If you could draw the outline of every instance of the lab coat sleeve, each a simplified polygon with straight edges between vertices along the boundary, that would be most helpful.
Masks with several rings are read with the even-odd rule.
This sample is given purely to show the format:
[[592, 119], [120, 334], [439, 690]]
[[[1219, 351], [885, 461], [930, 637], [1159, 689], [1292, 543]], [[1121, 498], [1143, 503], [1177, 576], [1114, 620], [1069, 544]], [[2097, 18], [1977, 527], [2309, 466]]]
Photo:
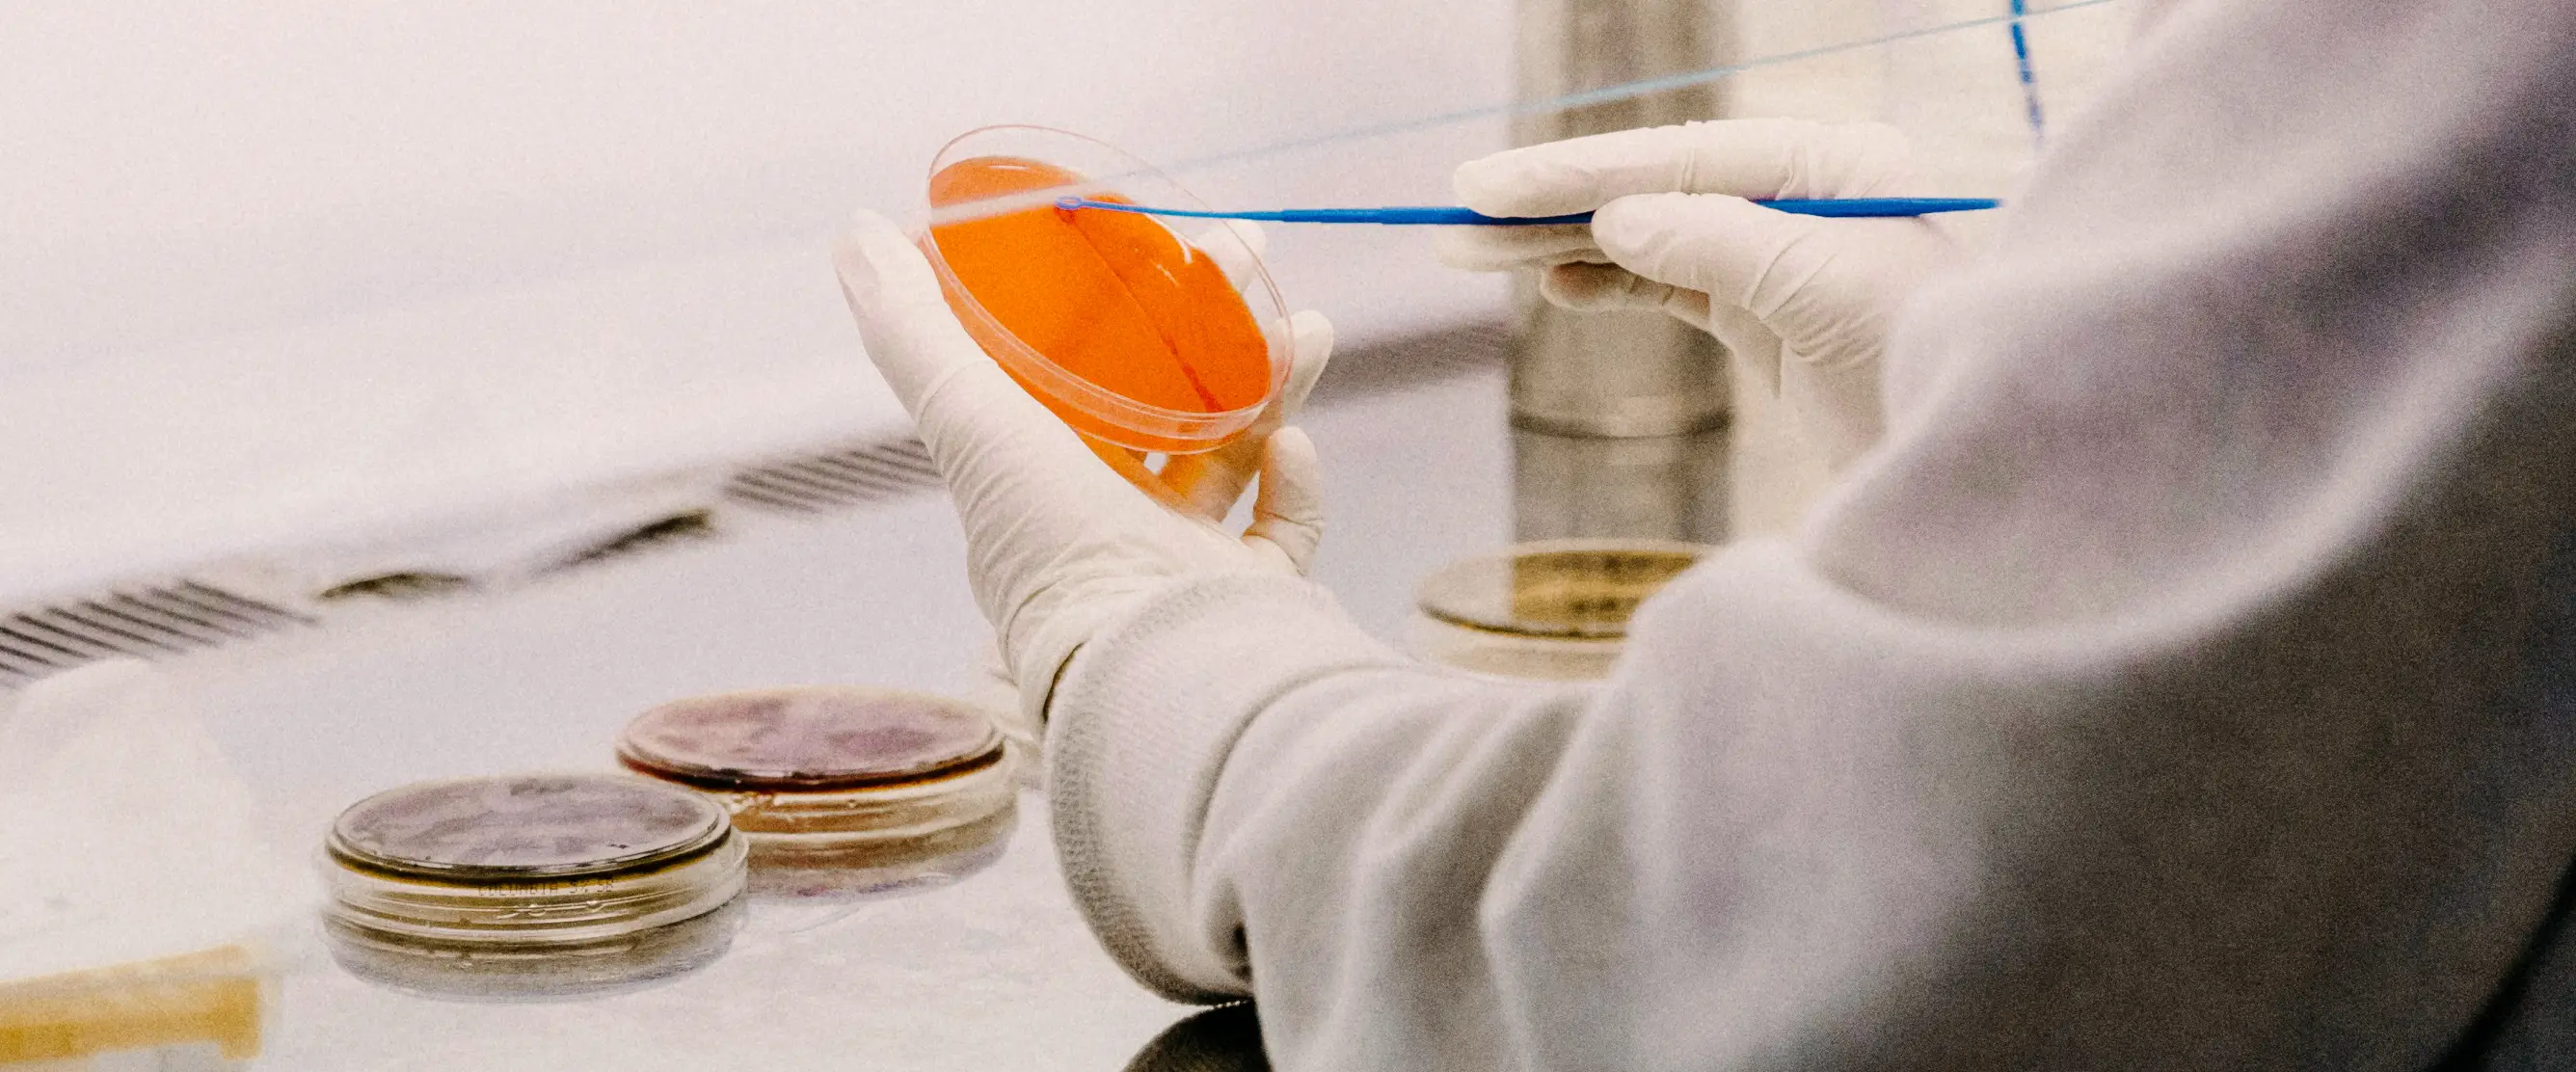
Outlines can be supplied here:
[[[1172, 996], [1257, 995], [1272, 1060], [1282, 1068], [2427, 1068], [2503, 995], [2565, 1011], [2568, 948], [2536, 948], [2576, 851], [2576, 4], [2196, 0], [2147, 6], [2136, 51], [2104, 99], [2058, 133], [1987, 260], [1917, 297], [1890, 352], [1891, 436], [1832, 493], [1797, 539], [1737, 544], [1649, 601], [1614, 677], [1595, 688], [1495, 684], [1410, 664], [1359, 634], [1315, 587], [1294, 579], [1196, 579], [1159, 592], [1072, 661], [1054, 702], [1056, 831], [1078, 899], [1122, 963]], [[2576, 1064], [2556, 1028], [2505, 1033], [2540, 1068]]]

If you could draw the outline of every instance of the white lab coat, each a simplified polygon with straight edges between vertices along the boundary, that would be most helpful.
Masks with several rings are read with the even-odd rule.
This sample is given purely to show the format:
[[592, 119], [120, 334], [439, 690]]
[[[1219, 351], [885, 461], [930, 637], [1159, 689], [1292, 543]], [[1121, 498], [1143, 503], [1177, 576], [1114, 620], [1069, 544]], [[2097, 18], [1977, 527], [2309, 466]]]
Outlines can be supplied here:
[[1273, 1060], [1284, 1069], [2247, 1068], [2576, 1067], [2576, 939], [2559, 929], [2576, 849], [2576, 5], [2557, 0], [2168, 0], [2146, 3], [2125, 69], [2097, 105], [2057, 131], [1988, 257], [1917, 296], [1888, 356], [1889, 438], [1835, 489], [1795, 540], [1739, 543], [1650, 601], [1615, 677], [1600, 687], [1509, 686], [1416, 665], [1358, 632], [1320, 589], [1293, 579], [1175, 583], [1087, 647], [1060, 682], [1051, 731], [1056, 834], [1076, 896], [1110, 949], [1145, 983], [1180, 998], [1256, 994]]

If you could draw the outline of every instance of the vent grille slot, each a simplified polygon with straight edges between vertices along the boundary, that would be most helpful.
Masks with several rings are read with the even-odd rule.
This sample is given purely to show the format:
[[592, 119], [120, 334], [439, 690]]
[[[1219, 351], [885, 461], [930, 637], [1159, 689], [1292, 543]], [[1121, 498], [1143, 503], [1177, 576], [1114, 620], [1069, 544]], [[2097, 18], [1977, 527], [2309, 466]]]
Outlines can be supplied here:
[[695, 510], [677, 514], [640, 527], [571, 557], [558, 566], [558, 570], [574, 569], [642, 552], [713, 539], [718, 533], [713, 512], [709, 510]]
[[199, 650], [316, 623], [312, 617], [188, 579], [167, 585], [108, 594], [91, 599], [0, 614], [0, 687], [10, 687], [94, 661], [120, 657], [154, 658]]
[[[114, 657], [163, 658], [320, 623], [316, 618], [195, 580], [178, 580], [153, 587], [118, 590], [75, 601], [14, 611], [0, 610], [0, 692], [81, 664]], [[763, 512], [804, 517], [922, 494], [941, 487], [940, 478], [922, 443], [905, 437], [857, 441], [740, 470], [730, 477], [722, 492], [726, 504]], [[1338, 356], [1312, 396], [1310, 407], [1387, 394], [1454, 377], [1501, 368], [1515, 335], [1505, 324], [1471, 323], [1353, 350]], [[720, 537], [725, 511], [679, 513], [571, 556], [548, 572], [559, 572]], [[475, 579], [413, 573], [359, 579], [320, 594], [331, 603], [362, 595], [407, 599], [476, 590]]]
[[867, 442], [830, 451], [788, 459], [738, 473], [725, 488], [728, 499], [777, 513], [810, 514], [917, 494], [940, 486], [940, 478], [923, 445], [909, 437], [898, 440]]

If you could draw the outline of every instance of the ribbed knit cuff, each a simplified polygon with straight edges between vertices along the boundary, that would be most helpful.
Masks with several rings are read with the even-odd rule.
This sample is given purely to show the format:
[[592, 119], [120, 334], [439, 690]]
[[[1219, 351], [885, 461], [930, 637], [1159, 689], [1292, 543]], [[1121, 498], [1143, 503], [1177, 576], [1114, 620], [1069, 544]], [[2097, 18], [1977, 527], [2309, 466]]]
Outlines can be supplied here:
[[1055, 841], [1071, 890], [1092, 928], [1119, 963], [1142, 984], [1174, 1000], [1212, 1002], [1246, 992], [1240, 950], [1213, 947], [1190, 918], [1190, 880], [1205, 817], [1228, 753], [1255, 715], [1291, 689], [1338, 671], [1402, 664], [1406, 659], [1356, 628], [1322, 587], [1294, 577], [1231, 576], [1178, 582], [1150, 595], [1092, 639], [1069, 663], [1051, 704], [1048, 769]]

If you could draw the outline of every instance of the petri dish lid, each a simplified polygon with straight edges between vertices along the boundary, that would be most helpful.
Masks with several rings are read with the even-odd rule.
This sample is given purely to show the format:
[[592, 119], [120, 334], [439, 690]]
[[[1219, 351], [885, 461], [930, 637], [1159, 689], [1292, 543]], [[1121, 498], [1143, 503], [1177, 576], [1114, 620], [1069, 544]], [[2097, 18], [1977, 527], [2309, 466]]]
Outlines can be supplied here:
[[1418, 589], [1417, 606], [1427, 618], [1459, 628], [1513, 636], [1584, 640], [1622, 640], [1637, 606], [1715, 549], [1706, 545], [1653, 540], [1556, 540], [1522, 544], [1456, 562], [1433, 573]]
[[701, 795], [620, 774], [532, 774], [425, 782], [380, 793], [351, 806], [335, 821], [325, 849], [343, 865], [436, 881], [478, 883], [557, 880], [655, 867], [711, 851], [731, 833], [728, 813]]
[[988, 715], [961, 702], [929, 694], [862, 687], [803, 687], [739, 692], [680, 700], [649, 710], [630, 723], [618, 741], [619, 760], [641, 773], [707, 789], [741, 792], [830, 792], [892, 785], [951, 775], [1000, 762], [1004, 741]]
[[[968, 162], [1000, 165], [1024, 174], [1059, 173], [1052, 184], [999, 197], [994, 207], [1031, 208], [1030, 196], [1049, 203], [1062, 194], [1206, 212], [1210, 206], [1144, 161], [1096, 139], [1061, 130], [1025, 125], [996, 125], [970, 131], [950, 141], [935, 155], [925, 186], [927, 219], [916, 236], [953, 308], [977, 343], [1038, 399], [1089, 437], [1137, 451], [1187, 454], [1216, 449], [1247, 431], [1283, 389], [1290, 369], [1288, 310], [1258, 251], [1228, 226], [1192, 227], [1185, 236], [1169, 219], [1130, 216], [1131, 225], [1150, 224], [1180, 245], [1217, 256], [1241, 269], [1243, 284], [1236, 293], [1263, 336], [1268, 361], [1266, 389], [1258, 400], [1227, 410], [1176, 409], [1146, 401], [1097, 382], [1040, 345], [1044, 338], [1021, 336], [960, 273], [953, 241], [941, 232], [974, 222], [969, 203], [994, 196], [944, 188], [942, 176]], [[1021, 247], [1025, 269], [1063, 273], [1070, 266], [1034, 260], [1041, 250]], [[1160, 265], [1149, 271], [1173, 279], [1171, 265]]]

